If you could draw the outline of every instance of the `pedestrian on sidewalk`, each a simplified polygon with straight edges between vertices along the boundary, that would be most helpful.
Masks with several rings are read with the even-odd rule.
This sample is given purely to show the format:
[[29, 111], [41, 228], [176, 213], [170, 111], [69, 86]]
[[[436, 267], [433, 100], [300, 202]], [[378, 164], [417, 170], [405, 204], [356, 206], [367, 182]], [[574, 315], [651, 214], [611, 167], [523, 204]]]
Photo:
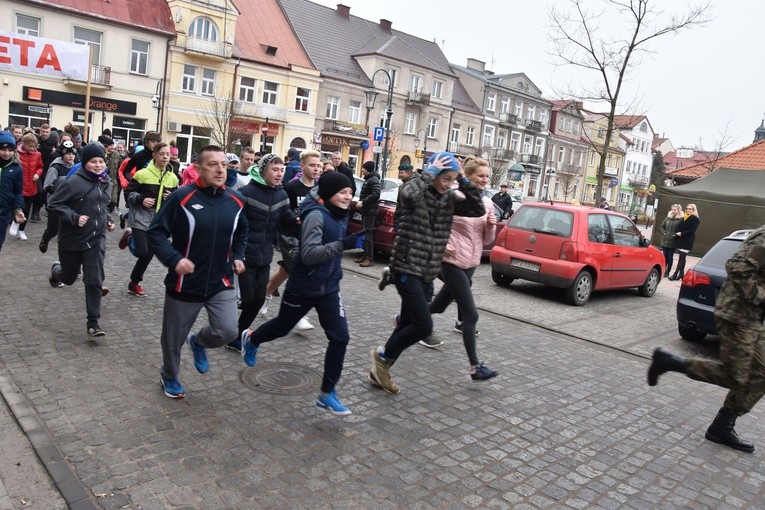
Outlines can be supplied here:
[[12, 221], [18, 224], [23, 224], [27, 221], [24, 213], [23, 184], [23, 171], [15, 151], [16, 143], [14, 136], [10, 131], [0, 131], [0, 226], [1, 230], [0, 237], [0, 251], [5, 241], [8, 224]]
[[[489, 380], [498, 374], [482, 364], [477, 357], [476, 343], [478, 312], [471, 290], [473, 273], [480, 262], [484, 246], [495, 238], [497, 221], [491, 199], [482, 195], [489, 181], [490, 172], [488, 162], [481, 158], [470, 156], [463, 162], [463, 173], [481, 193], [485, 212], [483, 216], [477, 217], [454, 216], [450, 236], [445, 248], [440, 274], [444, 284], [429, 306], [430, 314], [443, 313], [453, 300], [458, 304], [458, 319], [453, 329], [462, 333], [464, 345], [470, 362], [469, 374], [472, 380]], [[428, 347], [436, 347], [444, 342], [431, 336], [419, 342]]]
[[[373, 384], [392, 394], [398, 393], [401, 389], [390, 378], [390, 369], [404, 350], [431, 334], [433, 325], [427, 295], [429, 286], [439, 273], [446, 245], [451, 232], [453, 216], [481, 217], [486, 213], [480, 191], [463, 174], [459, 163], [451, 152], [439, 152], [432, 156], [423, 172], [410, 180], [399, 192], [400, 208], [399, 226], [391, 257], [390, 268], [398, 292], [401, 297], [401, 308], [396, 327], [384, 347], [379, 347], [371, 351], [372, 363], [369, 378]], [[459, 189], [464, 196], [457, 195], [451, 187], [456, 178], [459, 183]]]
[[696, 358], [686, 359], [659, 348], [654, 351], [652, 361], [648, 371], [648, 385], [656, 386], [659, 376], [669, 371], [684, 373], [692, 379], [717, 385], [729, 389], [723, 405], [706, 432], [707, 439], [747, 453], [754, 452], [754, 444], [740, 438], [734, 429], [737, 418], [748, 413], [765, 393], [765, 327], [762, 322], [765, 317], [765, 224], [749, 236], [726, 263], [727, 278], [717, 298], [714, 312], [716, 325], [720, 336], [720, 361]]
[[287, 282], [278, 316], [262, 325], [256, 331], [245, 330], [241, 335], [243, 359], [248, 366], [254, 366], [260, 345], [287, 335], [303, 316], [314, 307], [317, 311], [321, 325], [328, 340], [328, 344], [324, 360], [324, 371], [320, 391], [315, 404], [337, 415], [349, 415], [352, 411], [342, 404], [335, 390], [341, 375], [349, 337], [347, 321], [339, 286], [342, 275], [342, 251], [354, 248], [357, 240], [364, 232], [346, 236], [349, 209], [353, 196], [352, 188], [346, 176], [338, 172], [331, 172], [320, 179], [318, 188], [311, 191], [300, 206], [301, 230], [301, 242]]
[[[204, 375], [210, 368], [205, 349], [222, 347], [237, 337], [237, 318], [236, 297], [232, 281], [234, 273], [241, 274], [244, 270], [244, 258], [247, 236], [247, 220], [243, 213], [244, 205], [239, 194], [225, 187], [227, 175], [224, 150], [216, 146], [205, 146], [197, 155], [198, 179], [170, 194], [153, 219], [147, 233], [150, 246], [159, 260], [168, 267], [161, 336], [163, 363], [160, 374], [165, 395], [171, 398], [182, 398], [186, 395], [179, 380], [181, 348], [185, 341], [193, 353], [195, 371]], [[207, 310], [209, 324], [197, 332], [190, 332], [203, 306]]]
[[685, 268], [687, 255], [692, 248], [695, 240], [695, 233], [700, 224], [698, 212], [695, 204], [688, 204], [685, 209], [685, 213], [681, 221], [678, 226], [675, 234], [676, 238], [676, 245], [679, 255], [678, 264], [674, 274], [668, 280], [682, 280]]
[[128, 221], [130, 229], [126, 230], [120, 243], [120, 248], [126, 245], [131, 241], [128, 236], [132, 236], [133, 253], [137, 258], [131, 273], [127, 291], [131, 295], [142, 297], [146, 295], [140, 283], [149, 264], [154, 256], [154, 252], [148, 241], [147, 232], [152, 220], [170, 194], [178, 188], [178, 178], [172, 170], [170, 163], [170, 145], [160, 142], [155, 145], [152, 154], [152, 159], [145, 168], [139, 169], [133, 176], [126, 189], [130, 210]]
[[56, 288], [61, 283], [72, 286], [82, 269], [87, 315], [86, 331], [90, 337], [98, 337], [106, 335], [99, 325], [101, 298], [108, 291], [103, 287], [106, 231], [114, 231], [115, 226], [108, 214], [108, 206], [111, 195], [111, 183], [106, 166], [104, 149], [97, 142], [84, 146], [81, 155], [81, 167], [71, 176], [63, 180], [50, 197], [48, 203], [49, 213], [57, 215], [59, 219], [58, 261], [52, 265], [49, 283]]
[[664, 277], [668, 278], [670, 274], [673, 264], [674, 253], [676, 248], [677, 240], [676, 231], [683, 218], [682, 209], [681, 204], [673, 204], [670, 209], [667, 216], [662, 222], [659, 228], [660, 238], [660, 245], [664, 255], [666, 267]]
[[374, 265], [374, 250], [373, 231], [374, 223], [378, 215], [378, 210], [381, 187], [380, 176], [376, 171], [374, 161], [369, 160], [362, 165], [362, 175], [364, 182], [361, 189], [359, 199], [356, 203], [356, 207], [361, 214], [362, 220], [362, 228], [368, 231], [364, 238], [364, 252], [353, 261], [359, 263], [361, 267], [370, 267]]

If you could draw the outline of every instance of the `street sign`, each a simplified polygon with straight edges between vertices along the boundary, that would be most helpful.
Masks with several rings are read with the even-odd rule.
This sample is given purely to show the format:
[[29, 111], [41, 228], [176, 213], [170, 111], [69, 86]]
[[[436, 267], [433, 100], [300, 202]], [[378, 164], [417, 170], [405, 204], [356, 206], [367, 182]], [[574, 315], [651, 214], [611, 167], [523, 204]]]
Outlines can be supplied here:
[[367, 140], [363, 140], [360, 145], [361, 149], [363, 150], [367, 150], [369, 147], [369, 141]]
[[383, 127], [375, 127], [374, 130], [373, 140], [378, 142], [383, 140], [384, 136], [384, 131], [385, 131]]
[[382, 147], [380, 146], [373, 146], [372, 151], [374, 153], [382, 153]]
[[43, 113], [47, 114], [51, 112], [51, 108], [45, 107], [32, 106], [28, 106], [27, 109], [30, 111], [38, 113]]

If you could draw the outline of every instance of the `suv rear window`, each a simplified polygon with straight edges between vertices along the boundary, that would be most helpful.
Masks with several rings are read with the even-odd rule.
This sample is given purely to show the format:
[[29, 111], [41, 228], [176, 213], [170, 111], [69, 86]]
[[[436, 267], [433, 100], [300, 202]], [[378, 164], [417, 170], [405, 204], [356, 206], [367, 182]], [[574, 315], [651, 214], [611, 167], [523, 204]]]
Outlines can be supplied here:
[[724, 268], [726, 262], [736, 251], [741, 246], [742, 240], [722, 239], [715, 244], [704, 256], [701, 262], [704, 266]]
[[522, 207], [512, 216], [508, 222], [508, 227], [540, 233], [544, 233], [564, 237], [570, 237], [572, 232], [573, 222], [573, 213], [549, 208], [526, 205]]

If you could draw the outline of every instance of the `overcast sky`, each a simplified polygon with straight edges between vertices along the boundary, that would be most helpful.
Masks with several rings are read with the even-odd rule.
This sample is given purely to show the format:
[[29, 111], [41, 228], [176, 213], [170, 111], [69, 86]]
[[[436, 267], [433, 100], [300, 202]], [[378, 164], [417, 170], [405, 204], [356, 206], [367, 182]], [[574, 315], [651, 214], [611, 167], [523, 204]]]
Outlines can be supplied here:
[[[676, 147], [701, 145], [708, 150], [716, 149], [727, 126], [727, 152], [752, 143], [754, 132], [765, 115], [765, 35], [762, 28], [765, 21], [765, 0], [712, 0], [712, 21], [707, 25], [657, 39], [649, 46], [655, 53], [645, 58], [629, 83], [623, 98], [642, 97], [641, 113], [646, 113], [655, 131], [670, 138]], [[485, 61], [488, 68], [499, 74], [523, 72], [543, 91], [546, 99], [554, 99], [552, 92], [560, 82], [593, 83], [594, 76], [569, 68], [555, 67], [546, 50], [550, 7], [567, 8], [568, 0], [343, 0], [351, 9], [351, 14], [373, 21], [383, 18], [391, 21], [395, 29], [438, 42], [450, 62], [465, 66], [468, 57]], [[654, 0], [655, 8], [669, 14], [682, 10], [689, 4], [683, 0]], [[314, 0], [334, 8], [341, 0]], [[588, 2], [595, 6], [604, 4], [598, 0]]]

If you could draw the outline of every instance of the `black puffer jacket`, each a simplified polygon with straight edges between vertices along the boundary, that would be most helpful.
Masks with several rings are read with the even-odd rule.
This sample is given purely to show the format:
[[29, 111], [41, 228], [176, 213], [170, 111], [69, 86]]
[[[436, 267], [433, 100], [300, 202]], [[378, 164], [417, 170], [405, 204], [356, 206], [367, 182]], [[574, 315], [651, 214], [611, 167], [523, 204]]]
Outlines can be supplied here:
[[373, 172], [364, 177], [364, 181], [360, 193], [359, 200], [363, 202], [363, 205], [360, 211], [362, 215], [377, 215], [381, 188], [381, 184], [378, 172]]
[[680, 234], [675, 243], [675, 248], [679, 250], [692, 250], [695, 240], [695, 234], [697, 229], [700, 224], [700, 220], [696, 215], [691, 215], [686, 219], [684, 218], [676, 228], [676, 232]]
[[289, 198], [283, 188], [274, 188], [252, 180], [237, 191], [243, 196], [245, 203], [245, 213], [248, 223], [247, 244], [245, 258], [245, 265], [252, 267], [268, 266], [273, 258], [273, 240], [277, 231], [277, 226], [280, 231], [288, 231], [295, 228], [296, 218], [290, 207]]
[[439, 195], [431, 185], [435, 176], [427, 171], [415, 176], [399, 190], [399, 205], [397, 209], [399, 216], [398, 230], [391, 257], [391, 270], [398, 273], [414, 275], [428, 282], [433, 281], [439, 273], [445, 247], [451, 232], [453, 215], [472, 217], [479, 217], [486, 214], [479, 189], [464, 177], [461, 181], [459, 188], [464, 195], [464, 199], [451, 190]]

